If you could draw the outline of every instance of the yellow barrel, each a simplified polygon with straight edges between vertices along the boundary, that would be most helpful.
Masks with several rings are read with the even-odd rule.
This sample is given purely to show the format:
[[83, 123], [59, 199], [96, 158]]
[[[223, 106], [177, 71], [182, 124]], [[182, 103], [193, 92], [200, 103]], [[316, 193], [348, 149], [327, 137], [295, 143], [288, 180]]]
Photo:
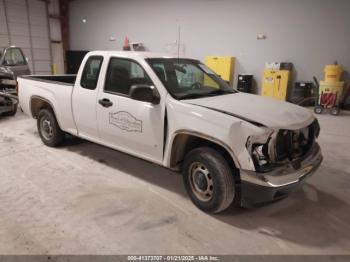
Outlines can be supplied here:
[[325, 68], [325, 82], [333, 83], [338, 82], [340, 81], [341, 75], [343, 71], [342, 67], [339, 65], [326, 65]]

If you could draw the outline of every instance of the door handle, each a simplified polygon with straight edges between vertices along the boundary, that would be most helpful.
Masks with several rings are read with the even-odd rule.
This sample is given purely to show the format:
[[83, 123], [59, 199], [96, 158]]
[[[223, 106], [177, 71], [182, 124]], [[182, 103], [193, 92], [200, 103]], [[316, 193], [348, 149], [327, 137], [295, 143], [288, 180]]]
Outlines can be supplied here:
[[102, 106], [107, 108], [112, 106], [113, 104], [109, 99], [105, 98], [103, 99], [101, 99], [98, 101], [101, 106], [102, 104]]

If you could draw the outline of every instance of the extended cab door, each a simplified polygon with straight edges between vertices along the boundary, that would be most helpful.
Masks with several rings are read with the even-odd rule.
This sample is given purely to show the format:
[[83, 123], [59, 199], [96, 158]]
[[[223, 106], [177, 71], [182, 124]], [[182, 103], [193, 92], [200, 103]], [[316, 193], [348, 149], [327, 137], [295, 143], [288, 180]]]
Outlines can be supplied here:
[[152, 161], [162, 163], [163, 153], [164, 127], [164, 99], [157, 105], [146, 102], [134, 100], [129, 97], [129, 93], [131, 86], [138, 84], [143, 85], [153, 85], [152, 81], [141, 65], [137, 62], [133, 60], [124, 58], [111, 57], [109, 63], [104, 86], [100, 88], [98, 96], [97, 111], [98, 124], [101, 142], [107, 145], [130, 154]]
[[77, 80], [74, 87], [72, 97], [72, 102], [73, 114], [74, 118], [78, 131], [78, 135], [83, 138], [94, 141], [98, 141], [99, 137], [97, 120], [96, 107], [96, 101], [98, 93], [98, 89], [97, 86], [103, 81], [103, 77], [99, 77], [101, 69], [103, 62], [103, 56], [97, 56], [93, 55], [85, 59], [81, 64], [85, 66], [79, 72], [77, 76]]

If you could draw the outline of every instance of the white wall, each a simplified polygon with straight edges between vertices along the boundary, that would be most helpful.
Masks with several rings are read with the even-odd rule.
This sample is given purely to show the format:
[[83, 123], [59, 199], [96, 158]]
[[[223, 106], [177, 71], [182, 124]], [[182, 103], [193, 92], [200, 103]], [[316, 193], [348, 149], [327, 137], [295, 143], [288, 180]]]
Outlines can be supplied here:
[[[128, 36], [131, 41], [142, 41], [153, 51], [166, 51], [169, 44], [174, 43], [177, 39], [178, 26], [181, 25], [181, 38], [185, 48], [186, 55], [203, 60], [206, 55], [231, 55], [237, 57], [236, 68], [236, 73], [253, 73], [260, 86], [260, 77], [266, 61], [289, 61], [294, 63], [298, 80], [311, 80], [314, 75], [322, 79], [324, 65], [336, 60], [344, 66], [346, 70], [350, 70], [350, 0], [344, 0], [167, 0], [76, 0], [71, 2], [70, 11], [71, 48], [74, 50], [121, 49], [124, 37]], [[256, 36], [260, 33], [266, 34], [267, 40], [257, 40]], [[116, 41], [109, 41], [110, 36], [116, 37]], [[82, 19], [86, 19], [86, 23], [82, 23]]]

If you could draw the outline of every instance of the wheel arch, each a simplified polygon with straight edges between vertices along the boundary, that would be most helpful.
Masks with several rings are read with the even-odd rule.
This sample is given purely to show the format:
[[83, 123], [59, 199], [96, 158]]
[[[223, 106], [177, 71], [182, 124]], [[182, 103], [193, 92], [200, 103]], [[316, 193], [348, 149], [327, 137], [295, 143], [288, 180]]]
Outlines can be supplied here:
[[169, 164], [171, 169], [176, 169], [183, 160], [186, 154], [190, 151], [196, 148], [205, 146], [210, 147], [222, 152], [225, 158], [229, 163], [231, 165], [237, 169], [240, 169], [240, 164], [237, 158], [234, 153], [227, 144], [215, 138], [199, 132], [187, 130], [180, 130], [175, 132], [171, 147], [170, 154], [170, 159]]
[[60, 128], [61, 128], [61, 125], [58, 118], [53, 105], [49, 100], [40, 96], [32, 96], [30, 100], [30, 111], [33, 118], [37, 119], [38, 116], [41, 109], [47, 109], [52, 110], [53, 113]]

